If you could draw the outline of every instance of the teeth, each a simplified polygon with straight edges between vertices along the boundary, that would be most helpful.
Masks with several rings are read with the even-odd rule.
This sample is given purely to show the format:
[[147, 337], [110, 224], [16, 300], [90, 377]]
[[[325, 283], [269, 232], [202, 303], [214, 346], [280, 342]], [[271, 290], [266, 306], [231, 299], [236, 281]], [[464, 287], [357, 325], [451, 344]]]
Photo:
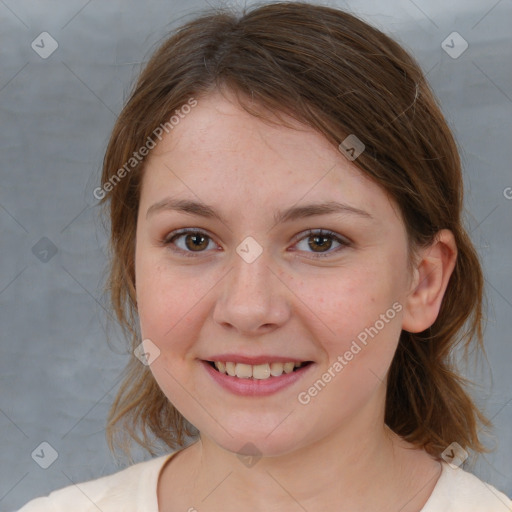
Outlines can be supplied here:
[[287, 374], [292, 372], [294, 368], [294, 363], [292, 362], [286, 362], [288, 363], [284, 363], [284, 372], [287, 373]]
[[283, 373], [284, 367], [283, 363], [280, 363], [276, 362], [274, 363], [270, 363], [270, 371], [271, 375], [275, 377], [279, 376]]
[[266, 379], [270, 377], [271, 373], [270, 369], [270, 365], [267, 363], [263, 364], [257, 365], [252, 366], [252, 377], [256, 379]]
[[219, 372], [240, 378], [252, 378], [260, 380], [264, 380], [273, 377], [280, 377], [283, 373], [287, 374], [292, 373], [294, 369], [299, 367], [304, 363], [296, 362], [287, 362], [285, 363], [275, 362], [256, 365], [251, 365], [240, 363], [214, 361], [215, 366]]
[[[235, 376], [236, 375], [235, 370], [236, 364], [232, 362], [226, 362], [225, 365], [226, 369], [226, 373], [231, 376]], [[221, 371], [221, 370], [219, 367], [217, 361], [215, 364], [218, 370]]]
[[248, 378], [252, 377], [252, 366], [247, 364], [236, 363], [235, 368], [235, 373], [238, 378]]

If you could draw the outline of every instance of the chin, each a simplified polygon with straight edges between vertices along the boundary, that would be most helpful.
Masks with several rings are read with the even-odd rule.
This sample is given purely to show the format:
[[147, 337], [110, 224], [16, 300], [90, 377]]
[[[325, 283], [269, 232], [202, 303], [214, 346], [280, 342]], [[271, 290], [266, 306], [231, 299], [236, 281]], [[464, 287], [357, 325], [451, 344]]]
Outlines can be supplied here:
[[257, 430], [238, 432], [228, 428], [233, 437], [223, 431], [222, 435], [206, 435], [210, 440], [225, 450], [241, 457], [245, 456], [262, 457], [277, 457], [291, 452], [298, 449], [301, 445], [301, 440], [296, 436], [290, 435], [290, 432], [284, 431], [280, 433], [274, 432], [269, 435], [272, 429]]

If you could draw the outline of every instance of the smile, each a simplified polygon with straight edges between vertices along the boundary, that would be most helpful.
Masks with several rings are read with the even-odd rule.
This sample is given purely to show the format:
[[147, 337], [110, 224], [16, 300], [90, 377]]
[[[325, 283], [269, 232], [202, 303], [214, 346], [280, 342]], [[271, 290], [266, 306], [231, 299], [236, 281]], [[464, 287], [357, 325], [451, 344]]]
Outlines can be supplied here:
[[226, 391], [239, 396], [268, 396], [292, 385], [306, 375], [316, 365], [313, 361], [295, 362], [275, 362], [261, 363], [253, 365], [245, 363], [225, 361], [217, 361], [201, 360], [202, 365], [212, 380]]
[[309, 363], [310, 362], [287, 362], [283, 363], [279, 362], [275, 362], [253, 365], [241, 363], [216, 361], [214, 362], [210, 362], [219, 372], [234, 377], [245, 379], [251, 378], [261, 380], [268, 379], [274, 377], [280, 377], [283, 373], [288, 374]]

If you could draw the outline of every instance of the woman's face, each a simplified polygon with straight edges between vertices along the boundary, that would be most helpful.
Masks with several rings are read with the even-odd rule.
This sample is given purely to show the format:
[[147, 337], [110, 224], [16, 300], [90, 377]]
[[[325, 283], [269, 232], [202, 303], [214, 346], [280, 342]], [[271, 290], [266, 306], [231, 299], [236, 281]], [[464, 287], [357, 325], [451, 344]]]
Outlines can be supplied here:
[[[136, 290], [142, 335], [151, 360], [150, 369], [169, 401], [205, 435], [229, 451], [240, 452], [248, 442], [263, 454], [276, 455], [300, 448], [339, 432], [350, 423], [364, 425], [383, 420], [386, 375], [398, 342], [410, 280], [407, 271], [407, 242], [404, 224], [383, 190], [363, 176], [345, 156], [313, 130], [294, 122], [298, 130], [266, 124], [217, 93], [202, 98], [150, 154], [144, 173], [136, 236]], [[214, 369], [208, 361], [221, 361], [235, 377]], [[291, 365], [285, 363], [310, 362], [289, 373]]]

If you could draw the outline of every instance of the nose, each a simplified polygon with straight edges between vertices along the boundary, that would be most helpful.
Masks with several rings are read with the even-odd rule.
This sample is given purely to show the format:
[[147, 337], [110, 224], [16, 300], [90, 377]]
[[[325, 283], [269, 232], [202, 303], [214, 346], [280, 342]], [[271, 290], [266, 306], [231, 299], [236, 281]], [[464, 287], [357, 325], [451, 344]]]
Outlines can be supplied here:
[[286, 323], [290, 316], [289, 290], [272, 266], [272, 262], [267, 258], [266, 251], [264, 251], [255, 261], [248, 263], [237, 254], [233, 254], [231, 270], [222, 282], [219, 295], [215, 305], [213, 317], [215, 322], [225, 328], [247, 336], [253, 336], [271, 332]]

